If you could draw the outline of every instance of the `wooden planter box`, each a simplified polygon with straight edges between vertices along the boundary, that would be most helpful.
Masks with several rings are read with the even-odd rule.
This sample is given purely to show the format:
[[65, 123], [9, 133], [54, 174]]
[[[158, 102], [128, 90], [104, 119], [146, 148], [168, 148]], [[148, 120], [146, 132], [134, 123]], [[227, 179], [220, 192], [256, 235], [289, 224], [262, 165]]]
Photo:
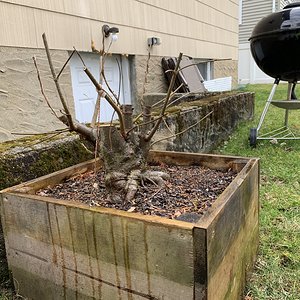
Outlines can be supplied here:
[[258, 203], [259, 165], [257, 159], [172, 152], [152, 152], [150, 159], [170, 164], [189, 165], [202, 165], [215, 169], [234, 169], [239, 172], [237, 176], [215, 202], [208, 213], [197, 224], [105, 208], [88, 207], [77, 202], [69, 202], [35, 195], [35, 191], [43, 187], [56, 184], [78, 172], [83, 172], [93, 167], [93, 162], [84, 163], [5, 190], [1, 192], [1, 214], [4, 231], [8, 262], [18, 293], [32, 299], [140, 299], [172, 299], [176, 300], [201, 299], [217, 300], [222, 299], [239, 299], [245, 283], [246, 273], [254, 264], [258, 243]]

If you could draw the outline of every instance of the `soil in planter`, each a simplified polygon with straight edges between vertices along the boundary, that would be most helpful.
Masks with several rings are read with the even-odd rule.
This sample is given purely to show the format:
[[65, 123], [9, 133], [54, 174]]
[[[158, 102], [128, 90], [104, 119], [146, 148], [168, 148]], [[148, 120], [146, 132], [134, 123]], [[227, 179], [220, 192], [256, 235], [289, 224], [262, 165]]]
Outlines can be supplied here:
[[214, 170], [196, 166], [181, 167], [175, 166], [152, 166], [151, 169], [164, 171], [170, 174], [170, 178], [166, 183], [164, 187], [159, 187], [148, 182], [143, 183], [139, 189], [134, 200], [129, 203], [113, 203], [108, 200], [103, 181], [104, 175], [103, 171], [98, 171], [96, 176], [94, 172], [89, 172], [73, 177], [54, 187], [41, 190], [36, 194], [43, 196], [48, 196], [60, 199], [80, 201], [90, 206], [97, 206], [114, 208], [131, 212], [138, 212], [147, 215], [154, 215], [191, 222], [195, 222], [199, 220], [204, 213], [231, 182], [237, 174], [233, 170], [222, 171]]

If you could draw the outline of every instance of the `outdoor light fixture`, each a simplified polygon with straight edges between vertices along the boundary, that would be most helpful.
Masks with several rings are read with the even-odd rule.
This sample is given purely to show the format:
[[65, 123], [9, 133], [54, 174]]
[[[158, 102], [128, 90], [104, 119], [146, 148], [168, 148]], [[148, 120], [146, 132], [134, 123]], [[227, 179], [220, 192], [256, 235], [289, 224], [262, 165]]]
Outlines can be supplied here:
[[161, 39], [158, 37], [151, 37], [147, 39], [148, 46], [151, 47], [155, 45], [160, 45], [161, 43]]
[[102, 28], [103, 33], [106, 38], [110, 36], [111, 36], [112, 41], [116, 41], [118, 38], [117, 33], [119, 33], [119, 28], [115, 27], [111, 27], [107, 25], [103, 25]]

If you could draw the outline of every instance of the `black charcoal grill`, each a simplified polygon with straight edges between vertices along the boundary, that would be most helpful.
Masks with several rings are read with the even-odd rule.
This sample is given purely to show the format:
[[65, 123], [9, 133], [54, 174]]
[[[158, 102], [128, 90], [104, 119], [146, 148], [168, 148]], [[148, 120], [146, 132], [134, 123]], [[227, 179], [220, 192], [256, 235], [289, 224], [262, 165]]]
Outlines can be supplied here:
[[[294, 109], [300, 109], [300, 101], [298, 101], [295, 94], [295, 90], [297, 83], [300, 79], [300, 2], [296, 2], [288, 5], [281, 11], [270, 14], [258, 22], [254, 29], [250, 38], [250, 44], [252, 56], [260, 69], [268, 75], [274, 78], [274, 84], [268, 98], [257, 128], [251, 128], [250, 133], [250, 145], [255, 147], [258, 139], [268, 139], [272, 140], [287, 139], [299, 139], [288, 126], [288, 120], [289, 110]], [[286, 110], [285, 115], [284, 126], [267, 133], [260, 135], [259, 132], [262, 127], [263, 123], [270, 105], [271, 104]], [[287, 99], [281, 100], [273, 100], [276, 89], [280, 81], [288, 81]]]

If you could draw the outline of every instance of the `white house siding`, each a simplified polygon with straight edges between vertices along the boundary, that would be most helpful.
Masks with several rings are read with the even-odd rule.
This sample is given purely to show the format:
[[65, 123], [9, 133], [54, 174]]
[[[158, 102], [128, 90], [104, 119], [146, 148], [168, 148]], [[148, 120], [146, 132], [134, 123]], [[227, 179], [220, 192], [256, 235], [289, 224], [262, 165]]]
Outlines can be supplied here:
[[299, 0], [279, 0], [279, 3], [278, 8], [281, 9], [282, 9], [287, 5], [291, 3], [299, 2]]
[[[161, 38], [161, 45], [152, 47], [151, 52], [153, 58], [151, 71], [156, 75], [150, 74], [146, 87], [146, 92], [162, 92], [166, 85], [158, 82], [164, 78], [160, 68], [160, 61], [162, 56], [177, 56], [180, 52], [196, 58], [216, 60], [216, 66], [220, 66], [220, 78], [230, 69], [233, 77], [237, 77], [238, 41], [238, 0], [79, 0], [0, 0], [0, 18], [1, 22], [0, 49], [3, 54], [0, 58], [0, 97], [4, 101], [0, 109], [0, 117], [3, 121], [0, 125], [0, 141], [17, 138], [10, 132], [43, 132], [49, 129], [56, 129], [62, 126], [48, 110], [43, 110], [46, 106], [41, 95], [31, 57], [37, 53], [39, 63], [44, 65], [42, 74], [49, 85], [46, 91], [55, 108], [60, 109], [59, 102], [54, 89], [50, 85], [50, 74], [45, 68], [46, 62], [41, 35], [46, 32], [50, 48], [61, 58], [54, 61], [58, 70], [74, 45], [77, 50], [87, 53], [91, 53], [90, 45], [93, 38], [97, 49], [101, 48], [102, 35], [101, 31], [102, 25], [107, 24], [117, 26], [120, 31], [118, 41], [111, 46], [110, 53], [121, 55], [124, 59], [129, 56], [131, 72], [131, 91], [135, 96], [141, 94], [141, 82], [144, 77], [144, 73], [139, 65], [144, 65], [147, 57], [147, 39], [152, 36]], [[73, 92], [69, 66], [64, 74], [63, 91], [74, 110]], [[10, 61], [15, 59], [14, 54], [20, 63], [11, 68]], [[26, 87], [26, 93], [18, 93], [22, 86]], [[39, 117], [40, 111], [44, 111], [43, 117]]]
[[239, 44], [247, 43], [249, 38], [250, 38], [252, 31], [257, 22], [268, 14], [272, 12], [272, 8], [273, 0], [242, 0], [242, 24], [240, 24], [239, 29]]

